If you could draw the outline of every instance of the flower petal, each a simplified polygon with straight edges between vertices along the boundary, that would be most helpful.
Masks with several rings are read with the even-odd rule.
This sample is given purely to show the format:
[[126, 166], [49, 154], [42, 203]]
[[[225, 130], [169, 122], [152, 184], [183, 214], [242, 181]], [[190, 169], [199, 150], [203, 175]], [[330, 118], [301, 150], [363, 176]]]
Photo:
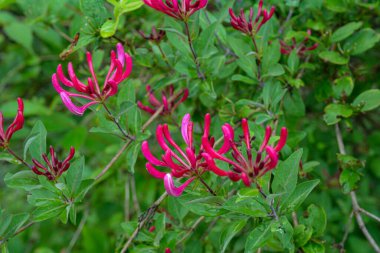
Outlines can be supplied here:
[[174, 185], [173, 179], [171, 174], [166, 174], [164, 178], [164, 185], [166, 190], [169, 195], [176, 197], [180, 196], [189, 184], [195, 179], [194, 177], [189, 179], [183, 184], [181, 186], [177, 187]]

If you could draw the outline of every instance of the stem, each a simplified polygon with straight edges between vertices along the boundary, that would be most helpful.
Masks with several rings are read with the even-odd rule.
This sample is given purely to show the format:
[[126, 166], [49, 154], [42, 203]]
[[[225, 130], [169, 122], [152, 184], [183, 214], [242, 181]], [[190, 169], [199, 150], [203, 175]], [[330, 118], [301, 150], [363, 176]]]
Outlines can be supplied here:
[[131, 182], [132, 198], [133, 202], [134, 210], [136, 213], [140, 213], [140, 206], [138, 200], [136, 188], [135, 177], [132, 173], [132, 176], [130, 178]]
[[171, 68], [171, 65], [170, 65], [166, 55], [163, 50], [160, 44], [158, 43], [156, 44], [162, 56], [164, 61], [169, 68]]
[[[351, 191], [350, 194], [353, 210], [357, 223], [361, 231], [375, 251], [376, 253], [380, 253], [380, 249], [376, 242], [366, 227], [361, 215], [361, 208], [358, 203], [356, 193], [353, 191]], [[345, 146], [343, 140], [339, 124], [336, 124], [335, 127], [337, 141], [340, 153], [344, 155], [346, 154]]]
[[207, 188], [208, 192], [214, 196], [218, 196], [216, 194], [211, 188], [203, 179], [200, 175], [198, 178], [203, 185]]
[[63, 251], [65, 252], [63, 253], [70, 253], [78, 240], [80, 236], [86, 222], [88, 217], [89, 213], [88, 209], [86, 209], [79, 225], [73, 236], [67, 249]]
[[130, 135], [124, 130], [120, 124], [118, 119], [114, 117], [112, 113], [104, 102], [102, 104], [108, 115], [115, 124], [119, 129], [120, 131], [123, 135], [125, 137], [130, 140], [135, 140], [135, 137]]
[[289, 22], [292, 17], [294, 11], [294, 7], [291, 7], [289, 10], [288, 14], [285, 20], [282, 24], [282, 25], [279, 30], [279, 35], [282, 35], [283, 31], [284, 32], [286, 24]]
[[8, 152], [9, 153], [13, 156], [24, 165], [30, 169], [34, 166], [29, 165], [26, 161], [16, 154], [13, 150], [8, 147], [6, 147], [6, 149]]
[[132, 142], [132, 140], [129, 140], [128, 142], [124, 144], [118, 152], [100, 173], [96, 176], [95, 181], [96, 181], [102, 177], [112, 166], [122, 154], [125, 150]]
[[[273, 205], [274, 204], [274, 200], [272, 199], [270, 203], [271, 215], [272, 216], [276, 219], [274, 220], [279, 220], [279, 218]], [[256, 185], [260, 193], [264, 198], [266, 200], [267, 200], [267, 196], [263, 191], [260, 185], [256, 183]]]
[[187, 34], [189, 46], [193, 56], [194, 62], [195, 62], [198, 76], [198, 78], [203, 79], [201, 80], [206, 81], [206, 78], [200, 69], [200, 66], [198, 57], [193, 46], [193, 42], [192, 41], [190, 32], [189, 27], [187, 22], [183, 22], [185, 23], [186, 36]]
[[152, 205], [142, 216], [140, 221], [139, 222], [137, 227], [131, 236], [125, 244], [120, 252], [121, 253], [125, 253], [131, 245], [133, 241], [137, 236], [146, 223], [152, 219], [156, 211], [159, 206], [168, 195], [166, 191], [165, 193], [160, 196]]
[[380, 218], [377, 216], [371, 213], [360, 207], [359, 206], [359, 211], [362, 213], [375, 220], [378, 222], [380, 222]]
[[345, 230], [344, 235], [342, 241], [338, 244], [336, 245], [339, 250], [340, 248], [340, 253], [344, 253], [345, 252], [344, 247], [344, 246], [349, 234], [349, 230], [352, 222], [352, 219], [354, 214], [353, 210], [350, 214], [349, 219], [345, 227]]
[[[22, 227], [13, 234], [12, 237], [16, 236], [24, 231], [36, 223], [33, 222], [31, 222]], [[0, 241], [0, 245], [2, 245], [9, 239], [11, 238], [5, 238], [1, 240]]]
[[261, 80], [261, 61], [259, 55], [259, 51], [254, 35], [251, 35], [251, 38], [255, 48], [256, 54], [257, 73], [257, 78], [261, 86], [263, 87], [264, 84], [263, 83]]
[[202, 216], [198, 218], [191, 227], [185, 235], [185, 236], [180, 239], [177, 244], [178, 245], [182, 244], [195, 230], [199, 225], [205, 218], [205, 216]]

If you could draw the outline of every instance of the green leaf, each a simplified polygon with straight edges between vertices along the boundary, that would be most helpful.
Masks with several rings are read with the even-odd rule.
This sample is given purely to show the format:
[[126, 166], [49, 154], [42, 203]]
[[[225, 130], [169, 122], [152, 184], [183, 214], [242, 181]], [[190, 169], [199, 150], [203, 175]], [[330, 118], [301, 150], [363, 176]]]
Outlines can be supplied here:
[[19, 44], [26, 48], [29, 52], [33, 52], [32, 44], [33, 42], [32, 28], [28, 25], [25, 23], [17, 22], [13, 22], [8, 25], [4, 26], [4, 31], [11, 39], [15, 41]]
[[313, 233], [313, 229], [310, 227], [305, 226], [304, 224], [299, 224], [301, 225], [297, 225], [294, 229], [294, 240], [296, 247], [301, 247], [305, 245], [311, 238]]
[[271, 225], [273, 225], [269, 222], [265, 222], [260, 225], [254, 228], [254, 230], [250, 232], [246, 241], [245, 246], [245, 253], [247, 253], [256, 252], [260, 247], [264, 246], [266, 242], [270, 239], [271, 235]]
[[83, 12], [86, 17], [88, 17], [91, 24], [97, 28], [99, 28], [102, 26], [108, 15], [107, 11], [104, 5], [104, 1], [102, 0], [80, 0], [80, 5], [82, 13]]
[[71, 194], [71, 197], [74, 197], [77, 193], [77, 191], [82, 181], [82, 176], [85, 165], [85, 161], [84, 157], [80, 157], [80, 158], [75, 160], [71, 165], [69, 169], [66, 174], [66, 180], [67, 186]]
[[342, 119], [340, 118], [348, 118], [352, 116], [353, 114], [353, 110], [350, 105], [336, 104], [330, 104], [325, 108], [325, 112], [324, 119], [327, 125], [333, 125], [337, 123]]
[[347, 40], [343, 47], [344, 50], [349, 52], [351, 56], [352, 55], [358, 55], [374, 47], [380, 40], [380, 36], [377, 32], [370, 28], [365, 28], [356, 33], [351, 37]]
[[135, 165], [138, 157], [141, 152], [141, 144], [143, 143], [135, 141], [130, 145], [129, 146], [126, 152], [127, 162], [127, 167], [130, 172], [133, 173], [135, 172]]
[[352, 104], [352, 105], [356, 107], [360, 107], [360, 111], [364, 112], [369, 111], [375, 109], [380, 106], [380, 90], [378, 89], [370, 89], [372, 90], [368, 90], [362, 93], [356, 98]]
[[278, 238], [281, 243], [283, 248], [288, 250], [288, 252], [294, 252], [293, 235], [294, 231], [292, 226], [288, 220], [285, 216], [281, 216], [279, 221], [273, 224], [272, 229], [272, 234], [276, 237]]
[[188, 209], [195, 214], [203, 216], [215, 217], [223, 213], [223, 211], [220, 207], [224, 200], [220, 197], [216, 197], [212, 196], [208, 197], [202, 197], [198, 195], [192, 194], [183, 194], [182, 196], [178, 198], [179, 202], [186, 208]]
[[295, 152], [284, 161], [279, 163], [274, 173], [275, 173], [274, 179], [272, 185], [273, 193], [279, 194], [284, 193], [285, 197], [290, 195], [295, 190], [297, 183], [298, 176], [299, 166], [302, 156], [303, 150], [301, 149]]
[[365, 162], [348, 155], [338, 154], [337, 153], [337, 157], [339, 164], [340, 168], [344, 170], [346, 169], [350, 169], [357, 170], [365, 167]]
[[316, 179], [318, 180], [312, 180], [301, 183], [297, 185], [294, 191], [280, 206], [281, 210], [283, 210], [287, 213], [288, 213], [297, 209], [304, 201], [315, 187], [319, 184], [320, 180]]
[[319, 52], [319, 57], [325, 61], [338, 65], [344, 65], [348, 63], [349, 59], [348, 57], [343, 56], [337, 52], [331, 51], [324, 51], [320, 53]]
[[300, 220], [301, 223], [307, 225], [307, 226], [312, 228], [312, 235], [316, 237], [324, 236], [323, 235], [326, 229], [327, 223], [327, 219], [325, 210], [321, 207], [311, 204], [307, 209], [307, 217], [305, 218], [302, 217]]
[[58, 217], [65, 211], [67, 204], [61, 201], [52, 201], [47, 204], [43, 206], [37, 207], [32, 213], [34, 221], [38, 222], [52, 218], [57, 217]]
[[346, 192], [346, 194], [358, 188], [358, 184], [361, 178], [361, 174], [357, 171], [352, 169], [346, 169], [342, 171], [339, 178], [339, 182], [343, 189], [342, 189], [345, 194]]
[[24, 161], [26, 158], [28, 150], [32, 158], [39, 159], [46, 151], [46, 141], [47, 133], [46, 129], [44, 125], [41, 121], [37, 121], [32, 130], [29, 136], [26, 141], [24, 148]]
[[335, 43], [343, 40], [350, 36], [363, 25], [363, 22], [351, 22], [341, 27], [334, 32], [329, 40], [333, 43]]
[[240, 196], [234, 196], [228, 200], [223, 204], [222, 208], [231, 212], [245, 215], [253, 217], [267, 217], [268, 214], [266, 209], [263, 204], [258, 199], [258, 198], [253, 197], [249, 198], [245, 198]]
[[107, 20], [102, 26], [100, 30], [100, 33], [101, 37], [106, 38], [112, 37], [115, 33], [116, 32], [118, 23], [114, 20]]
[[297, 53], [297, 50], [292, 50], [292, 51], [288, 58], [288, 64], [289, 70], [292, 76], [296, 74], [298, 70], [299, 66], [299, 57]]
[[303, 117], [305, 114], [306, 108], [305, 110], [305, 105], [299, 91], [295, 90], [294, 89], [292, 93], [288, 92], [285, 94], [284, 101], [284, 106], [285, 114], [290, 117], [292, 116], [297, 117]]
[[5, 182], [8, 187], [18, 189], [22, 189], [26, 191], [30, 191], [30, 190], [35, 188], [38, 187], [39, 183], [34, 173], [30, 170], [25, 170], [27, 171], [21, 171], [14, 174], [8, 173], [6, 175], [4, 179]]
[[323, 253], [325, 252], [325, 248], [323, 244], [318, 242], [313, 241], [309, 241], [302, 249], [304, 252], [305, 253]]
[[339, 78], [334, 81], [333, 91], [336, 98], [339, 98], [343, 96], [346, 97], [350, 96], [353, 90], [354, 86], [354, 81], [352, 77], [350, 76], [346, 76]]
[[221, 247], [219, 251], [219, 252], [223, 253], [226, 251], [229, 244], [236, 234], [238, 234], [245, 226], [247, 222], [247, 220], [240, 220], [242, 221], [238, 221], [231, 223], [229, 223], [228, 227], [227, 227], [221, 232], [219, 240], [219, 244]]

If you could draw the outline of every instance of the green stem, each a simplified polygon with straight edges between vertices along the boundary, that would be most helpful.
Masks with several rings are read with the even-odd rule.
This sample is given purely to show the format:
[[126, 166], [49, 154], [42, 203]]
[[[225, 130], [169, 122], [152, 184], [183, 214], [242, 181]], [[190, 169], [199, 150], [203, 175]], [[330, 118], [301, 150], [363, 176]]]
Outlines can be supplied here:
[[198, 57], [194, 48], [192, 39], [191, 38], [190, 30], [188, 24], [189, 23], [185, 21], [185, 28], [186, 34], [188, 38], [188, 40], [189, 46], [193, 56], [194, 62], [195, 62], [198, 76], [198, 78], [203, 79], [201, 80], [206, 81], [206, 77], [205, 76], [202, 72], [200, 68], [200, 65]]

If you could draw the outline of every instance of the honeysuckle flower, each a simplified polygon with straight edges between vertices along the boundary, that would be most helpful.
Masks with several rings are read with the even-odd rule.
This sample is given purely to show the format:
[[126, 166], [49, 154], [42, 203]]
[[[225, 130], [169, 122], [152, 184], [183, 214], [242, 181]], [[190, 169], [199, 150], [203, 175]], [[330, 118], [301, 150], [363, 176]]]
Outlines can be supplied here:
[[[148, 161], [146, 164], [147, 171], [154, 177], [163, 180], [166, 191], [173, 196], [180, 196], [188, 185], [194, 180], [199, 177], [204, 173], [209, 170], [209, 166], [204, 160], [202, 154], [205, 150], [201, 145], [198, 151], [195, 148], [193, 137], [193, 130], [194, 124], [190, 119], [190, 115], [186, 114], [183, 118], [181, 128], [182, 137], [186, 145], [185, 149], [181, 149], [179, 145], [172, 138], [167, 124], [157, 126], [156, 135], [157, 141], [164, 152], [162, 156], [161, 160], [157, 158], [151, 153], [148, 142], [144, 141], [142, 145], [142, 152]], [[204, 132], [208, 134], [210, 126], [210, 115], [206, 114], [205, 121]], [[181, 186], [177, 187], [176, 188], [173, 178], [188, 178]], [[221, 149], [217, 151], [220, 155], [222, 155], [229, 150], [229, 143], [224, 143]], [[170, 170], [170, 172], [163, 172], [157, 169], [156, 166], [166, 168]]]
[[240, 11], [240, 15], [236, 16], [231, 7], [229, 11], [231, 19], [231, 25], [232, 25], [234, 29], [238, 30], [250, 36], [254, 36], [257, 32], [258, 33], [262, 26], [263, 25], [270, 20], [273, 15], [275, 10], [275, 6], [272, 6], [269, 12], [265, 9], [261, 8], [263, 7], [263, 0], [260, 0], [259, 3], [257, 12], [255, 17], [253, 8], [251, 6], [248, 21], [245, 15], [244, 11], [242, 8]]
[[143, 105], [141, 101], [137, 102], [138, 107], [143, 110], [152, 115], [155, 114], [158, 109], [163, 106], [163, 109], [160, 115], [169, 115], [173, 113], [176, 108], [188, 98], [188, 96], [189, 92], [187, 88], [182, 90], [180, 93], [176, 94], [174, 92], [174, 87], [175, 86], [171, 85], [165, 90], [162, 93], [161, 101], [158, 100], [154, 94], [152, 89], [151, 86], [147, 85], [146, 88], [148, 95], [148, 100], [152, 107], [147, 106]]
[[68, 170], [70, 166], [70, 161], [74, 156], [75, 152], [75, 148], [71, 147], [69, 154], [63, 161], [58, 160], [54, 149], [51, 145], [50, 148], [50, 161], [46, 154], [42, 154], [42, 157], [45, 162], [46, 165], [44, 165], [37, 160], [36, 159], [32, 159], [34, 166], [32, 167], [32, 171], [36, 174], [45, 176], [48, 180], [53, 181], [54, 181], [61, 176], [64, 172]]
[[140, 29], [139, 33], [144, 39], [155, 43], [158, 44], [162, 41], [166, 34], [167, 33], [163, 30], [159, 30], [158, 33], [156, 27], [153, 26], [152, 29], [151, 33], [148, 35], [147, 35], [142, 31]]
[[195, 13], [197, 11], [203, 8], [207, 5], [208, 1], [209, 0], [180, 0], [182, 1], [174, 0], [143, 0], [144, 3], [152, 8], [157, 10], [170, 16], [179, 20], [186, 21], [187, 21], [189, 17]]
[[311, 35], [311, 31], [310, 28], [307, 32], [308, 35], [306, 36], [302, 42], [298, 43], [297, 42], [295, 38], [293, 36], [291, 44], [288, 44], [283, 41], [280, 41], [281, 47], [281, 53], [285, 55], [286, 55], [290, 54], [293, 50], [297, 50], [296, 51], [299, 56], [303, 56], [306, 52], [315, 50], [319, 45], [320, 44], [316, 43], [309, 47], [305, 46], [308, 41]]
[[[214, 149], [213, 144], [207, 135], [202, 136], [202, 144], [206, 152], [202, 154], [212, 171], [218, 171], [218, 175], [223, 176], [227, 176], [234, 181], [242, 180], [246, 186], [250, 186], [252, 182], [254, 182], [256, 178], [260, 177], [277, 166], [279, 157], [279, 153], [286, 143], [287, 137], [287, 129], [282, 127], [280, 138], [276, 146], [272, 146], [268, 145], [272, 132], [270, 125], [266, 129], [264, 139], [257, 151], [252, 144], [254, 138], [251, 137], [247, 120], [243, 118], [242, 123], [243, 136], [239, 144], [234, 141], [234, 131], [229, 124], [225, 124], [222, 128], [224, 135], [225, 142], [230, 142], [232, 159], [222, 155]], [[215, 160], [219, 160], [227, 163], [232, 166], [232, 172], [222, 172], [216, 165]]]
[[[129, 76], [132, 70], [132, 59], [124, 50], [123, 46], [119, 43], [116, 47], [118, 52], [111, 51], [111, 61], [108, 73], [105, 79], [102, 89], [100, 89], [93, 65], [92, 56], [90, 52], [87, 52], [86, 56], [89, 69], [91, 76], [87, 78], [87, 85], [81, 82], [77, 77], [71, 62], [68, 65], [68, 71], [69, 79], [64, 75], [61, 63], [57, 68], [57, 72], [52, 77], [52, 83], [55, 90], [59, 93], [64, 104], [73, 113], [79, 115], [83, 115], [87, 108], [95, 104], [102, 103], [108, 98], [116, 94], [118, 90], [118, 85]], [[82, 106], [79, 106], [73, 103], [72, 98], [75, 97], [89, 101]], [[75, 89], [76, 93], [65, 90], [60, 86], [62, 84], [67, 87]]]
[[23, 114], [24, 110], [24, 106], [23, 102], [21, 98], [17, 99], [18, 104], [18, 108], [17, 113], [14, 120], [9, 126], [5, 132], [4, 133], [4, 128], [3, 123], [4, 125], [4, 120], [2, 112], [0, 112], [0, 147], [5, 149], [8, 145], [14, 133], [23, 128], [24, 122], [24, 116]]

